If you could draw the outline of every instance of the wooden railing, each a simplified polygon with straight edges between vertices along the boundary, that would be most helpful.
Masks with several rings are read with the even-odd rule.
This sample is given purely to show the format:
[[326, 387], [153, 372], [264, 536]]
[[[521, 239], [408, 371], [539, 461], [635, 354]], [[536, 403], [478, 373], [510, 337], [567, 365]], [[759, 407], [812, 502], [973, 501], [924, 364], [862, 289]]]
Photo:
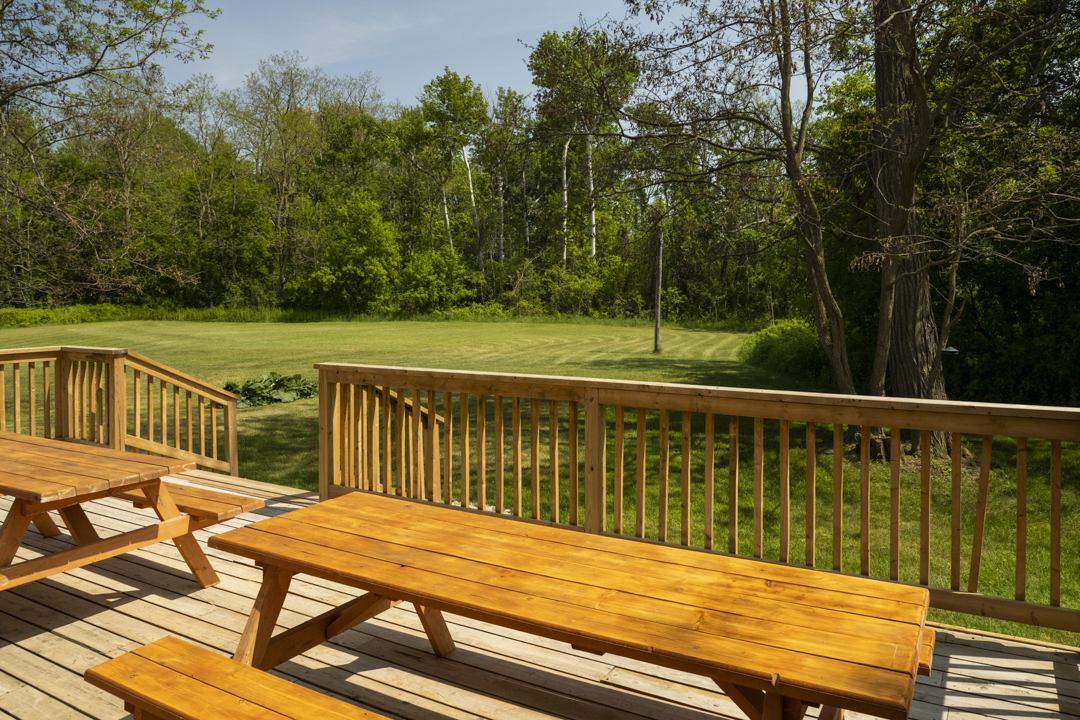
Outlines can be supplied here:
[[64, 346], [7, 350], [0, 350], [0, 429], [42, 437], [51, 437], [189, 460], [202, 467], [235, 475], [237, 471], [236, 426], [236, 396], [125, 349]]
[[[356, 490], [388, 493], [605, 532], [929, 586], [932, 607], [1080, 632], [1078, 597], [1062, 606], [1062, 447], [1080, 451], [1080, 409], [1052, 408], [729, 389], [712, 387], [320, 363], [320, 496], [325, 499]], [[1009, 498], [1008, 508], [993, 507], [992, 527], [1007, 522], [1010, 538], [992, 537], [995, 552], [986, 551], [988, 502]], [[871, 442], [860, 442], [845, 462], [845, 436], [871, 437], [880, 436], [889, 460], [871, 460]], [[937, 431], [951, 442], [951, 453], [935, 458], [929, 449]], [[1080, 569], [1072, 556], [1064, 572], [1074, 584]], [[1072, 555], [1077, 545], [1075, 523], [1066, 539]], [[1070, 498], [1075, 498], [1077, 479], [1069, 477]], [[977, 456], [964, 446], [974, 435]], [[726, 467], [727, 488], [716, 487]], [[793, 482], [792, 466], [804, 479]], [[993, 579], [981, 570], [993, 566]]]

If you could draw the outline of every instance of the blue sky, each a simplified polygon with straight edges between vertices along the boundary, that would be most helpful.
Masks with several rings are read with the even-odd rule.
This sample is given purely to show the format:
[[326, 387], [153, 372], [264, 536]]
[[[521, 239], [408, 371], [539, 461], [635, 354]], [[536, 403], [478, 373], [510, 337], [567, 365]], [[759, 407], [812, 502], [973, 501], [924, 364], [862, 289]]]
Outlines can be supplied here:
[[510, 0], [384, 0], [377, 2], [370, 0], [208, 0], [207, 6], [221, 8], [222, 14], [213, 22], [196, 16], [190, 24], [205, 29], [205, 39], [215, 46], [210, 59], [186, 64], [163, 62], [167, 80], [178, 83], [198, 73], [211, 73], [223, 89], [240, 87], [245, 76], [256, 68], [260, 58], [295, 50], [331, 75], [353, 75], [369, 69], [378, 79], [387, 100], [412, 104], [422, 88], [448, 66], [462, 76], [468, 75], [492, 96], [499, 85], [528, 94], [533, 90], [525, 62], [529, 51], [519, 40], [531, 45], [547, 30], [564, 31], [577, 25], [580, 14], [593, 21], [607, 13], [622, 19], [624, 12], [623, 0], [533, 0], [529, 3]]

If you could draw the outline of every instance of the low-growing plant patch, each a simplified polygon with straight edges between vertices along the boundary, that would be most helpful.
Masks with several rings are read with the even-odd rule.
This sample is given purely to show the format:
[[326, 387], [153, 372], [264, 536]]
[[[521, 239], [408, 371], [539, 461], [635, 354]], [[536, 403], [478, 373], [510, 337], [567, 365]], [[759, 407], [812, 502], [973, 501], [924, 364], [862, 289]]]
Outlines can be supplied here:
[[279, 403], [286, 403], [317, 396], [318, 392], [318, 382], [303, 379], [299, 374], [287, 376], [273, 372], [250, 378], [242, 383], [231, 381], [225, 382], [224, 389], [239, 396], [237, 408], [262, 406]]

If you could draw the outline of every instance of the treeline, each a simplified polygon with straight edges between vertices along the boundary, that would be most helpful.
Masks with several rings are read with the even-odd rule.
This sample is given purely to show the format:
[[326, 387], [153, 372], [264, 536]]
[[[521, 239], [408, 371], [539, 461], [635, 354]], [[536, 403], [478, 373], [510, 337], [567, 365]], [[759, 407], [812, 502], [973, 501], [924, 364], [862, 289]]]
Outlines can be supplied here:
[[[0, 304], [10, 307], [105, 302], [189, 306], [266, 306], [364, 313], [400, 310], [419, 313], [476, 305], [522, 314], [564, 313], [618, 317], [643, 315], [654, 307], [658, 231], [651, 206], [656, 204], [644, 184], [623, 170], [630, 143], [611, 135], [588, 138], [555, 111], [541, 113], [524, 95], [503, 88], [487, 99], [473, 81], [448, 69], [424, 88], [415, 106], [385, 104], [373, 76], [329, 77], [293, 53], [264, 59], [239, 90], [222, 90], [205, 74], [183, 89], [169, 88], [154, 74], [127, 81], [134, 92], [102, 98], [114, 88], [108, 80], [92, 81], [90, 90], [104, 100], [66, 142], [24, 154], [9, 135], [8, 164], [47, 162], [50, 171], [8, 177], [23, 185], [7, 195], [0, 211]], [[681, 230], [666, 234], [664, 308], [668, 317], [716, 319], [790, 313], [799, 294], [792, 264], [793, 240], [760, 253], [775, 238], [765, 228], [730, 230], [744, 212], [701, 202], [696, 212], [680, 213]], [[8, 130], [32, 136], [39, 130], [32, 113], [9, 119]]]
[[[80, 72], [73, 58], [65, 92], [0, 70], [0, 307], [27, 308], [99, 303], [172, 307], [277, 308], [345, 313], [427, 313], [455, 308], [494, 314], [647, 317], [659, 305], [666, 319], [707, 321], [792, 318], [804, 320], [793, 343], [804, 348], [811, 327], [819, 359], [841, 392], [1080, 404], [1080, 340], [1066, 320], [1080, 310], [1077, 96], [1080, 15], [1070, 2], [1008, 0], [974, 9], [937, 1], [915, 13], [903, 0], [884, 0], [854, 9], [841, 2], [753, 4], [735, 0], [665, 0], [628, 4], [628, 18], [542, 36], [528, 52], [534, 87], [484, 94], [474, 81], [448, 68], [424, 87], [413, 104], [387, 103], [374, 76], [330, 77], [295, 54], [271, 55], [236, 89], [222, 89], [205, 74], [184, 87], [169, 86], [148, 61]], [[124, 0], [115, 12], [138, 20], [142, 5]], [[17, 59], [28, 68], [41, 39]], [[201, 11], [195, 0], [173, 12]]]

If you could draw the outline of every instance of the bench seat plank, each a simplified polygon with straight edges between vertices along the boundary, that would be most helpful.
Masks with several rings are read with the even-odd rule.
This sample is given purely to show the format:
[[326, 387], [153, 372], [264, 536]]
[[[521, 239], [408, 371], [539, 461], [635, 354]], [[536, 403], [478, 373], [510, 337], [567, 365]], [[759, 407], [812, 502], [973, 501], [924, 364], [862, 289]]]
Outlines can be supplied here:
[[148, 716], [170, 720], [309, 720], [386, 720], [382, 716], [321, 694], [173, 637], [166, 637], [87, 670], [84, 677], [90, 684], [116, 695]]
[[[212, 519], [217, 523], [263, 507], [264, 502], [260, 499], [243, 496], [212, 489], [165, 481], [164, 482], [173, 501], [179, 510], [200, 520]], [[140, 492], [117, 493], [116, 497], [133, 502], [138, 507], [148, 507], [149, 503], [146, 497]]]

